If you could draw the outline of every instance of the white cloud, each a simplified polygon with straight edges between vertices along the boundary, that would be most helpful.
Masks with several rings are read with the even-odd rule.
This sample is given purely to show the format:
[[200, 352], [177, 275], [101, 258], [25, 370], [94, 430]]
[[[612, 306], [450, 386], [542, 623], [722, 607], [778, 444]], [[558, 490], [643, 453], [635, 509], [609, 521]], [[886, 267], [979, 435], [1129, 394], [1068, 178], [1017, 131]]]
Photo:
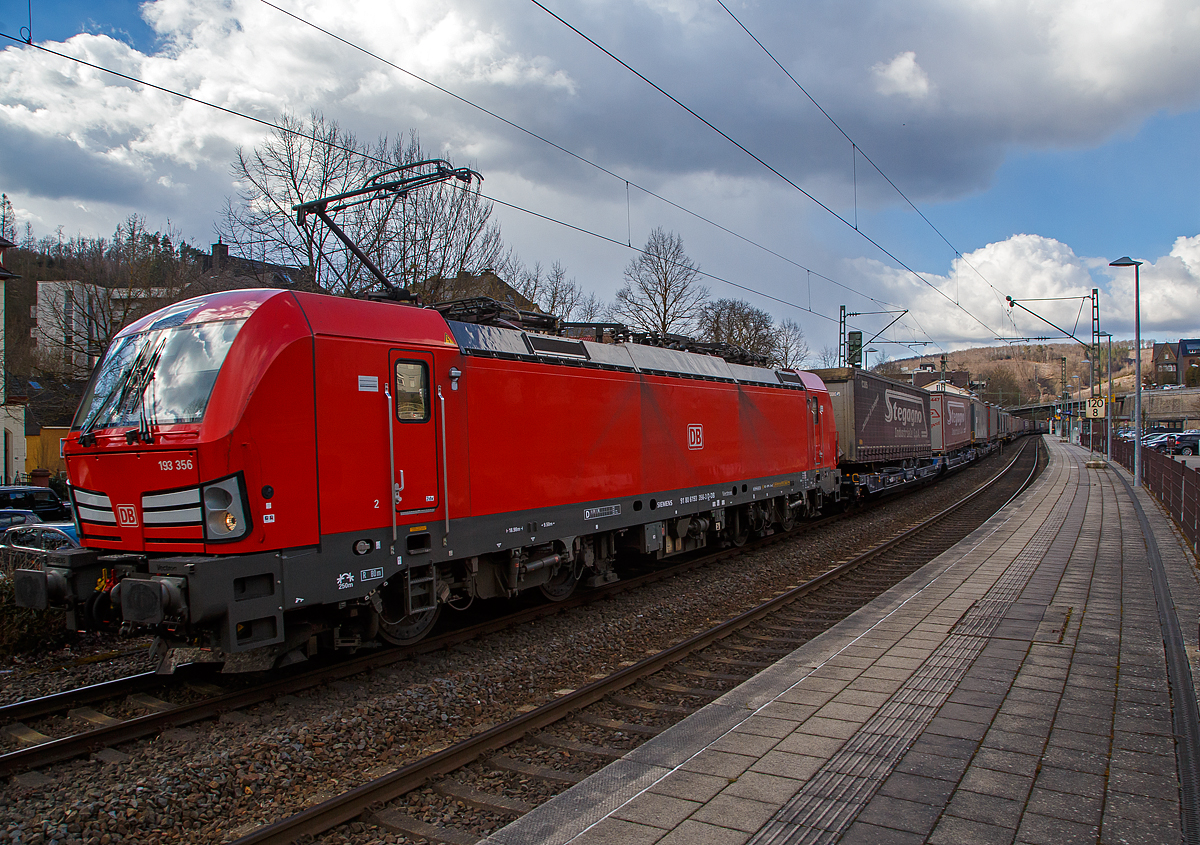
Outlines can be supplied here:
[[927, 99], [931, 91], [931, 84], [926, 73], [916, 61], [916, 53], [910, 50], [896, 55], [889, 63], [878, 63], [871, 69], [876, 79], [876, 90], [883, 95], [903, 95], [915, 100]]
[[[868, 0], [856, 15], [775, 0], [731, 7], [914, 201], [962, 196], [986, 186], [1009, 150], [1096, 144], [1154, 113], [1200, 104], [1200, 8], [1191, 0], [1045, 0], [1031, 4], [921, 0]], [[827, 273], [842, 255], [860, 254], [861, 240], [842, 250], [822, 244], [811, 223], [824, 214], [629, 73], [534, 7], [475, 0], [276, 0], [297, 14], [616, 171]], [[105, 35], [83, 34], [51, 47], [270, 122], [284, 111], [321, 110], [366, 141], [417, 129], [426, 148], [481, 170], [495, 196], [612, 235], [627, 235], [624, 185], [254, 0], [150, 0], [141, 6], [159, 45], [145, 54]], [[0, 184], [44, 233], [57, 225], [103, 235], [130, 211], [173, 221], [202, 242], [232, 185], [228, 168], [236, 146], [252, 146], [265, 134], [263, 127], [20, 46], [0, 52]], [[559, 12], [839, 211], [892, 203], [896, 195], [850, 154], [847, 143], [720, 9], [674, 0], [641, 0], [618, 6], [593, 0], [561, 0]], [[990, 245], [967, 256], [998, 286], [1026, 281], [1086, 292], [1109, 275], [1055, 242], [1028, 234]], [[522, 255], [588, 266], [581, 281], [599, 286], [619, 278], [625, 254], [601, 267], [597, 247], [579, 248], [579, 261], [558, 245], [572, 234], [501, 211]], [[904, 303], [900, 291], [913, 294], [934, 336], [975, 337], [988, 333], [920, 282], [860, 261], [863, 284], [887, 284], [880, 295]], [[774, 274], [758, 253], [729, 259], [726, 237], [647, 200], [642, 228], [667, 221], [705, 253], [705, 266], [731, 277]], [[995, 293], [962, 267], [930, 279], [1002, 330], [1006, 318]], [[1144, 269], [1144, 278], [1193, 279], [1200, 246], [1185, 238], [1175, 253]], [[632, 226], [636, 243], [640, 197], [635, 190]]]
[[[891, 176], [920, 196], [957, 195], [985, 184], [1009, 145], [1092, 144], [1147, 115], [1200, 102], [1200, 11], [1191, 0], [1146, 0], [1140, 3], [1049, 0], [1035, 4], [972, 3], [949, 7], [933, 0], [873, 1], [859, 15], [823, 17], [795, 4], [767, 1], [737, 11], [810, 90], [852, 127], [861, 149], [879, 154]], [[483, 1], [291, 0], [282, 4], [298, 15], [572, 148], [597, 153], [609, 167], [645, 167], [667, 176], [711, 170], [758, 176], [760, 168], [535, 7], [507, 8]], [[571, 178], [570, 163], [485, 116], [254, 0], [149, 0], [142, 8], [162, 47], [148, 56], [104, 35], [79, 35], [61, 46], [66, 52], [270, 121], [286, 110], [322, 109], [367, 137], [417, 128], [434, 146], [471, 144], [489, 171], [506, 166], [541, 171], [543, 179]], [[622, 7], [577, 0], [559, 10], [568, 18], [791, 175], [849, 182], [845, 143], [720, 9], [706, 11], [672, 0], [647, 0]], [[225, 168], [231, 148], [262, 136], [257, 127], [16, 46], [0, 53], [0, 134], [7, 127], [70, 139], [81, 148], [125, 167]], [[897, 138], [894, 127], [918, 101], [923, 119]]]
[[[1091, 291], [1099, 289], [1101, 328], [1120, 336], [1132, 336], [1134, 327], [1134, 275], [1128, 268], [1110, 268], [1108, 258], [1077, 256], [1069, 246], [1051, 238], [1020, 233], [954, 260], [946, 274], [922, 273], [923, 281], [912, 274], [867, 259], [856, 262], [858, 271], [881, 289], [886, 300], [904, 303], [927, 335], [954, 348], [995, 343], [997, 337], [1060, 337], [1055, 329], [1019, 307], [1009, 308], [1005, 297], [1012, 297], [1040, 317], [1086, 340], [1091, 331]], [[1200, 236], [1179, 238], [1169, 255], [1149, 260], [1139, 269], [1142, 336], [1175, 337], [1198, 333], [1196, 315], [1200, 313]]]

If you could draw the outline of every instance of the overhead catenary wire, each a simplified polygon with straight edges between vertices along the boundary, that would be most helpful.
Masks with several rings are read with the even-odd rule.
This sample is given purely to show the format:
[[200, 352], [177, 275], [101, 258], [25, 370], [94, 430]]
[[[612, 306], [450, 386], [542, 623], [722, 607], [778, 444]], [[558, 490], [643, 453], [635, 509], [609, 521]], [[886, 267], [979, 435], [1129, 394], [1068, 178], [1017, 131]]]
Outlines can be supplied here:
[[[0, 31], [0, 37], [85, 66], [193, 103], [220, 111], [234, 117], [244, 119], [274, 130], [282, 132], [333, 148], [384, 165], [390, 165], [388, 161], [360, 150], [330, 142], [325, 139], [230, 109], [141, 79], [37, 44], [31, 44]], [[616, 239], [554, 217], [479, 192], [480, 196], [488, 201], [641, 254], [646, 255], [645, 251]], [[813, 315], [829, 322], [838, 322], [835, 318], [812, 310], [801, 305], [766, 293], [703, 270], [696, 270], [699, 275]], [[451, 187], [461, 190], [471, 190], [452, 182]]]
[[[623, 248], [630, 249], [644, 256], [649, 254], [641, 248], [624, 243], [619, 240], [568, 222], [498, 199], [480, 192], [480, 196], [499, 205], [524, 213]], [[801, 305], [772, 295], [703, 270], [692, 267], [693, 271], [699, 275], [728, 285], [789, 307], [795, 308], [832, 323], [839, 322], [835, 318], [812, 310]], [[659, 256], [659, 260], [663, 260], [676, 267], [683, 268], [690, 266]], [[468, 190], [464, 187], [453, 185], [460, 190]]]
[[[384, 165], [392, 163], [377, 156], [293, 129], [265, 119], [246, 114], [158, 84], [37, 44], [0, 32], [0, 37], [40, 51], [149, 88], [259, 125], [272, 130], [282, 132]], [[859, 293], [847, 286], [756, 243], [751, 240], [630, 181], [633, 186], [732, 235], [756, 246], [814, 275], [851, 292]], [[624, 243], [579, 226], [483, 194], [489, 201], [608, 242], [645, 254], [643, 250], [632, 246], [631, 241]], [[756, 289], [704, 271], [698, 271], [701, 275], [730, 286], [812, 315], [828, 322], [838, 322], [834, 318], [811, 309], [794, 302], [770, 295]], [[612, 172], [548, 140], [546, 143], [607, 173]], [[499, 120], [535, 137], [540, 137], [498, 115], [493, 115]], [[428, 83], [451, 96], [473, 105], [457, 95], [432, 83]], [[859, 295], [878, 304], [890, 304], [864, 294]], [[339, 37], [330, 33], [331, 37], [353, 46]], [[279, 9], [267, 0], [261, 0], [267, 5]], [[289, 11], [279, 10], [295, 18]], [[485, 108], [474, 106], [488, 113]], [[385, 58], [380, 60], [391, 65]]]
[[[954, 251], [955, 256], [974, 272], [999, 295], [999, 292], [978, 268], [974, 267], [946, 236], [907, 195], [858, 145], [832, 116], [793, 75], [727, 5], [723, 0], [716, 0], [735, 22], [828, 120], [852, 146], [852, 152], [857, 155], [861, 155], [871, 166], [921, 218], [942, 241]], [[857, 230], [857, 180], [855, 171], [854, 175], [855, 189], [855, 227]]]
[[[628, 189], [632, 187], [680, 211], [806, 272], [817, 276], [827, 282], [877, 304], [897, 307], [895, 303], [885, 302], [818, 272], [776, 251], [646, 187], [507, 118], [376, 53], [268, 0], [258, 0], [263, 4], [300, 23], [326, 35], [348, 47], [382, 63], [439, 92], [567, 155], [625, 184], [627, 195], [627, 216], [628, 212]], [[631, 230], [627, 245], [631, 245]]]
[[857, 227], [849, 220], [818, 199], [766, 161], [622, 59], [538, 0], [529, 1], [626, 69], [761, 165], [845, 225], [858, 233], [863, 239], [960, 310], [994, 336], [999, 334], [980, 318], [964, 307], [872, 237]]
[[[5, 39], [42, 52], [213, 110], [254, 123], [269, 129], [301, 138], [389, 167], [392, 162], [361, 150], [350, 147], [217, 104], [63, 52], [0, 32], [0, 39]], [[847, 286], [756, 243], [749, 239], [630, 181], [631, 185], [742, 240], [752, 244], [818, 277], [881, 305], [891, 305]], [[577, 225], [480, 193], [483, 198], [500, 205], [633, 251], [645, 256], [644, 250]], [[799, 304], [703, 270], [697, 270], [699, 275], [746, 292], [814, 316], [832, 324], [838, 321], [834, 318]], [[611, 175], [609, 170], [549, 141], [545, 142]], [[497, 119], [535, 137], [540, 137], [496, 114]], [[432, 83], [428, 83], [453, 97], [473, 105], [457, 95]], [[455, 182], [452, 187], [461, 190], [468, 190]], [[266, 0], [260, 0], [267, 5], [278, 8]], [[339, 37], [331, 34], [336, 39], [353, 46]], [[279, 9], [291, 17], [296, 17], [285, 10]], [[891, 344], [900, 341], [885, 340]], [[391, 65], [385, 58], [380, 60]], [[922, 329], [926, 337], [931, 337]]]

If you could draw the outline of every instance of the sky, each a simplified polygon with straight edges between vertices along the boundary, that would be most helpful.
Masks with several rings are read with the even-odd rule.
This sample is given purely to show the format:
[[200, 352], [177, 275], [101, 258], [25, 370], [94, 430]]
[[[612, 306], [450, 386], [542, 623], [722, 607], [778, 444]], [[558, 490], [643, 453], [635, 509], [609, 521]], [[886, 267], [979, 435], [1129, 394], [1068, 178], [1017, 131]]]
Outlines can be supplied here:
[[[803, 327], [813, 348], [836, 345], [839, 305], [870, 338], [901, 309], [909, 311], [874, 344], [893, 358], [1055, 333], [1004, 301], [1010, 295], [1059, 325], [1090, 331], [1080, 298], [1099, 288], [1102, 327], [1120, 339], [1134, 334], [1133, 272], [1108, 263], [1126, 254], [1140, 261], [1142, 335], [1159, 340], [1200, 336], [1200, 7], [1191, 0], [1042, 0], [1035, 4], [1002, 0], [863, 0], [855, 4], [796, 0], [540, 0], [341, 0], [181, 0], [0, 0], [0, 33], [48, 48], [267, 122], [317, 111], [365, 141], [417, 132], [426, 150], [484, 174], [484, 194], [535, 214], [497, 205], [493, 213], [508, 243], [526, 264], [559, 262], [585, 288], [610, 301], [637, 246], [658, 226], [679, 234], [713, 296], [740, 298]], [[0, 44], [0, 187], [36, 235], [108, 235], [131, 212], [206, 248], [226, 200], [239, 192], [229, 168], [238, 148], [251, 149], [268, 135], [266, 127], [7, 40]], [[607, 175], [279, 11], [334, 33], [612, 172]], [[583, 37], [608, 50], [695, 113], [690, 113]], [[543, 215], [609, 239], [595, 237], [534, 215]]]

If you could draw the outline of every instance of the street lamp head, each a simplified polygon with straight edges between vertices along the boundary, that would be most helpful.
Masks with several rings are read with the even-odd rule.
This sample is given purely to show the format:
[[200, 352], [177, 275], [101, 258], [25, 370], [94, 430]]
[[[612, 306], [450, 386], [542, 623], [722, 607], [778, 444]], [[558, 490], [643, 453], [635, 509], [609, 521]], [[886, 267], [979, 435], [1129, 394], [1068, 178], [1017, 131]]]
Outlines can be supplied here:
[[1139, 266], [1145, 262], [1134, 260], [1127, 256], [1126, 256], [1110, 262], [1110, 266], [1118, 267]]

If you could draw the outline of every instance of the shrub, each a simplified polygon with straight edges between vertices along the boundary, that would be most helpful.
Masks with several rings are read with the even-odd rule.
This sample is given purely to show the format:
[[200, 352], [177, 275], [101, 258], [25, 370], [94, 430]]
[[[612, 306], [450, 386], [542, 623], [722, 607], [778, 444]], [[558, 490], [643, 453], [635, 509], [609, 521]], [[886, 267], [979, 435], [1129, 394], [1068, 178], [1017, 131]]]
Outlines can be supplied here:
[[66, 630], [62, 611], [42, 612], [16, 606], [14, 584], [11, 578], [0, 571], [0, 656], [8, 656], [36, 651], [46, 651], [56, 648], [71, 638], [72, 633]]

